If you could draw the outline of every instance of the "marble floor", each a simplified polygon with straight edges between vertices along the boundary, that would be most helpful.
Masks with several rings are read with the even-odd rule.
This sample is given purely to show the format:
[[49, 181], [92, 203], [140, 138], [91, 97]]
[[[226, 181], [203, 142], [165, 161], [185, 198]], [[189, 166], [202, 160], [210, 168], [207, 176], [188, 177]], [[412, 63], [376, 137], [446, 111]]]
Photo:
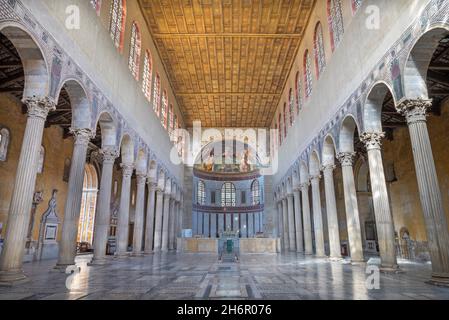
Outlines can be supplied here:
[[281, 255], [244, 255], [239, 263], [219, 263], [215, 255], [167, 253], [141, 257], [113, 258], [105, 266], [87, 266], [91, 256], [77, 257], [77, 265], [82, 269], [71, 277], [65, 273], [49, 271], [56, 261], [27, 264], [24, 267], [26, 274], [30, 276], [30, 282], [12, 287], [0, 287], [0, 300], [78, 300], [135, 300], [234, 299], [305, 300], [316, 299], [377, 299], [421, 299], [449, 299], [449, 288], [443, 288], [425, 284], [430, 276], [430, 265], [424, 264], [401, 262], [401, 269], [405, 272], [398, 274], [380, 274], [380, 289], [366, 289], [367, 265], [352, 265], [342, 262], [336, 262], [293, 254]]

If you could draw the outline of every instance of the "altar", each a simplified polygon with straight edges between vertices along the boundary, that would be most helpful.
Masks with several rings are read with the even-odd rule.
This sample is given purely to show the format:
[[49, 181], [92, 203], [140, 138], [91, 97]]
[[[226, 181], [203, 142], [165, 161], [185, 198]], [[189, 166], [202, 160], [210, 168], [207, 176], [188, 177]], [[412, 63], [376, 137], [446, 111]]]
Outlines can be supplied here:
[[[280, 253], [280, 238], [238, 238], [238, 248], [240, 256], [247, 254], [275, 254]], [[215, 254], [219, 253], [220, 243], [224, 243], [222, 238], [178, 238], [177, 241], [178, 244], [177, 249], [179, 253], [196, 253]], [[221, 246], [223, 249], [223, 244]]]

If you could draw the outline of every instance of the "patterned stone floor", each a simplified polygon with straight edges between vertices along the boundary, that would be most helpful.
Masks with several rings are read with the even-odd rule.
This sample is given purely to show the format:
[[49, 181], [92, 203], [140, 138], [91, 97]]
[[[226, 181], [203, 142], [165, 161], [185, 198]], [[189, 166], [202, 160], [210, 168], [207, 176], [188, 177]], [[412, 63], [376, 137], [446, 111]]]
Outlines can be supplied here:
[[[52, 261], [40, 263], [25, 264], [25, 271], [30, 277], [30, 282], [14, 287], [0, 287], [0, 300], [19, 300], [23, 299], [40, 300], [62, 300], [66, 299], [109, 300], [173, 299], [177, 300], [192, 299], [262, 299], [279, 300], [342, 299], [449, 299], [449, 288], [436, 287], [425, 283], [430, 277], [430, 265], [401, 262], [402, 274], [380, 274], [380, 290], [368, 290], [366, 286], [366, 265], [354, 265], [292, 254], [284, 255], [251, 255], [242, 257], [240, 263], [228, 264], [219, 263], [216, 256], [208, 255], [183, 255], [170, 253], [150, 256], [113, 259], [107, 265], [91, 267], [87, 265], [91, 257], [87, 256], [77, 258], [77, 263], [81, 268], [81, 272], [70, 278], [64, 273], [49, 271], [56, 262]], [[67, 290], [66, 284], [72, 289]]]

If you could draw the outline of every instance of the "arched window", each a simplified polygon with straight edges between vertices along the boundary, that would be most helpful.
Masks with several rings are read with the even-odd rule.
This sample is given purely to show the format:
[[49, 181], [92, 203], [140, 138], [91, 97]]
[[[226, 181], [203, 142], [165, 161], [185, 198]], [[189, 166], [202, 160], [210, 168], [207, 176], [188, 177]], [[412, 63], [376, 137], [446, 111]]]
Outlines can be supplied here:
[[205, 189], [205, 185], [203, 181], [199, 181], [197, 187], [197, 204], [201, 205], [205, 205], [206, 198]]
[[176, 129], [177, 129], [179, 125], [178, 120], [178, 116], [175, 114], [174, 113], [173, 120], [174, 118], [173, 122], [174, 120], [173, 128]]
[[342, 11], [341, 0], [328, 0], [327, 7], [328, 20], [331, 38], [331, 46], [333, 52], [340, 42], [343, 36], [344, 32], [343, 18]]
[[304, 54], [304, 60], [303, 64], [304, 72], [305, 94], [306, 98], [307, 98], [311, 95], [312, 91], [312, 78], [311, 67], [309, 51], [307, 49]]
[[161, 86], [161, 82], [159, 74], [156, 74], [154, 89], [153, 108], [158, 117], [160, 116], [160, 104]]
[[252, 205], [258, 205], [261, 203], [260, 196], [260, 185], [258, 180], [256, 180], [252, 183], [251, 187], [252, 201]]
[[168, 123], [168, 131], [170, 136], [172, 135], [174, 128], [174, 111], [173, 104], [170, 104], [169, 108]]
[[288, 129], [288, 124], [287, 103], [284, 103], [283, 110], [283, 121], [284, 127], [283, 125], [284, 131], [284, 137], [287, 137]]
[[279, 136], [278, 134], [279, 138], [279, 146], [281, 146], [283, 142], [282, 127], [282, 115], [283, 114], [279, 113], [278, 120]]
[[[278, 139], [279, 138], [275, 136], [277, 135], [274, 135], [273, 140], [274, 140], [273, 143], [273, 147], [275, 147], [279, 146], [279, 141], [277, 141]], [[274, 128], [277, 133], [278, 128], [278, 124], [275, 119], [275, 123]]]
[[101, 8], [101, 0], [91, 0], [91, 3], [96, 12], [98, 16], [100, 16]]
[[111, 4], [110, 23], [110, 35], [113, 41], [115, 46], [120, 50], [124, 49], [123, 48], [124, 35], [126, 18], [126, 0], [112, 0]]
[[168, 103], [168, 99], [166, 90], [164, 90], [162, 94], [161, 114], [160, 120], [164, 128], [167, 129], [167, 121]]
[[352, 11], [354, 15], [357, 12], [361, 5], [363, 0], [351, 0], [352, 6]]
[[314, 48], [315, 60], [317, 77], [318, 79], [324, 69], [326, 64], [325, 57], [325, 53], [322, 27], [320, 22], [318, 22], [315, 29], [314, 40]]
[[296, 97], [297, 109], [297, 113], [298, 115], [302, 107], [302, 86], [300, 72], [298, 71], [296, 75], [296, 79], [295, 83], [296, 89]]
[[7, 157], [9, 144], [10, 140], [10, 135], [9, 130], [5, 128], [1, 128], [0, 133], [0, 161], [6, 161]]
[[150, 102], [151, 98], [151, 88], [152, 82], [153, 64], [151, 52], [148, 49], [145, 54], [144, 65], [143, 74], [143, 78], [142, 89], [146, 97]]
[[78, 228], [78, 235], [77, 242], [81, 243], [82, 242], [92, 244], [93, 242], [94, 225], [95, 219], [96, 208], [98, 189], [98, 176], [96, 170], [92, 164], [86, 164], [85, 168], [83, 188], [82, 198], [81, 203], [80, 216]]
[[294, 89], [290, 88], [289, 95], [289, 106], [290, 122], [290, 126], [292, 126], [294, 122], [294, 114], [295, 116], [294, 109], [294, 97], [293, 90]]
[[229, 183], [225, 183], [222, 187], [221, 194], [221, 199], [222, 207], [235, 207], [236, 205], [236, 189], [234, 185], [234, 184], [227, 182]]
[[45, 157], [45, 150], [44, 146], [41, 146], [40, 151], [39, 149], [39, 154], [37, 166], [37, 172], [38, 174], [42, 174], [44, 169]]
[[137, 80], [139, 79], [139, 74], [141, 50], [141, 37], [139, 28], [136, 22], [134, 22], [132, 26], [131, 39], [130, 47], [129, 62], [129, 68], [134, 78]]

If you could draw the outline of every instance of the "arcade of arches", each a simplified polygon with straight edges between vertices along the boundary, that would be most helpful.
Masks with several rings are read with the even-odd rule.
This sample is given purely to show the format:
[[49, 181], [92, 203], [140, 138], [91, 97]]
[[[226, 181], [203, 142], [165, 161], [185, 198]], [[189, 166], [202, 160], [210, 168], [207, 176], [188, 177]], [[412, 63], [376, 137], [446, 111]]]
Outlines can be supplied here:
[[[209, 299], [232, 298], [257, 299], [449, 299], [449, 135], [449, 0], [354, 0], [230, 1], [94, 0], [88, 1], [0, 0], [0, 299]], [[376, 266], [380, 288], [372, 289], [367, 284], [367, 266]], [[80, 269], [69, 286], [66, 271], [76, 264]], [[67, 18], [67, 7], [75, 5], [79, 20]]]

